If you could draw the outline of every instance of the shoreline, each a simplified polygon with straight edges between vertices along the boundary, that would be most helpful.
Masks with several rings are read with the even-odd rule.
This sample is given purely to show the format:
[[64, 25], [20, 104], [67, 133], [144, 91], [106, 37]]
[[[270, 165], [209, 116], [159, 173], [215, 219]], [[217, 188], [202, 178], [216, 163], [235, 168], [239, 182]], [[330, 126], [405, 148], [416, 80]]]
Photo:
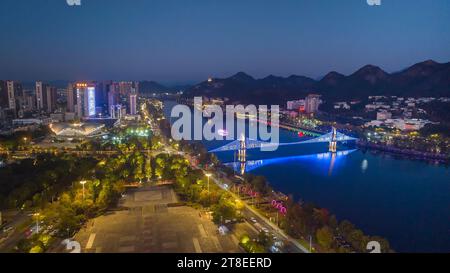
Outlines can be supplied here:
[[383, 153], [400, 156], [402, 159], [407, 160], [433, 161], [439, 164], [448, 165], [450, 158], [445, 155], [437, 154], [422, 152], [414, 150], [397, 148], [398, 147], [393, 147], [385, 145], [375, 144], [360, 140], [356, 144], [360, 149], [364, 149], [383, 152]]

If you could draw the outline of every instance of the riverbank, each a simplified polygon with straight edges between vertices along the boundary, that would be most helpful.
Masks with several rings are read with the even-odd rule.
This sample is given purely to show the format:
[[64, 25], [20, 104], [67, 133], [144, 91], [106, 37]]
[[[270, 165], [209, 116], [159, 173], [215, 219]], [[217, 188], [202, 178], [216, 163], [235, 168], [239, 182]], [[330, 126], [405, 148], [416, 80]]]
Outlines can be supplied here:
[[402, 149], [397, 147], [386, 145], [371, 143], [366, 141], [360, 140], [356, 143], [358, 147], [364, 149], [368, 149], [380, 151], [405, 157], [405, 159], [416, 160], [420, 160], [431, 161], [443, 164], [448, 164], [450, 161], [450, 157], [445, 155], [439, 154], [430, 153], [422, 152], [414, 150], [406, 149]]

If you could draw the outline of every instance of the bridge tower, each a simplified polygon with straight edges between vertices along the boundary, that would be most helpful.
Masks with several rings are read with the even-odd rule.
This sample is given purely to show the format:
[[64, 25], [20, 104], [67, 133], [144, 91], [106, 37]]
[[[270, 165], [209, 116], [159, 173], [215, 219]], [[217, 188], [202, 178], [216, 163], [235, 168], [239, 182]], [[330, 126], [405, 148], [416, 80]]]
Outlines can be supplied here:
[[246, 152], [247, 148], [245, 136], [243, 135], [241, 135], [241, 137], [239, 141], [238, 160], [238, 161], [240, 164], [240, 171], [241, 175], [243, 175], [245, 174], [246, 166]]
[[337, 151], [337, 131], [335, 127], [333, 127], [332, 130], [331, 138], [329, 144], [329, 152], [336, 153]]
[[238, 160], [240, 163], [246, 162], [246, 140], [244, 135], [241, 135], [241, 137], [239, 143]]

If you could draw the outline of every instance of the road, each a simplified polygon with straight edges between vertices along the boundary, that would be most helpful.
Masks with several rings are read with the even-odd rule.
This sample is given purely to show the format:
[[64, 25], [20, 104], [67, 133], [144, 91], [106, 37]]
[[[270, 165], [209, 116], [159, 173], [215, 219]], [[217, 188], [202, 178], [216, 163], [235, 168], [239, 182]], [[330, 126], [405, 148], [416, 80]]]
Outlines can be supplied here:
[[13, 228], [12, 232], [6, 233], [0, 232], [0, 253], [6, 253], [13, 252], [15, 247], [20, 240], [25, 238], [25, 231], [29, 229], [35, 224], [31, 222], [28, 226], [28, 224], [31, 220], [30, 212], [22, 212], [14, 216], [11, 222], [7, 224], [4, 228]]
[[[286, 241], [294, 245], [300, 252], [305, 253], [309, 253], [309, 250], [302, 246], [298, 241], [286, 234], [283, 230], [273, 223], [263, 215], [259, 212], [246, 203], [247, 202], [242, 201], [246, 210], [244, 214], [257, 219], [259, 223], [265, 224], [267, 229], [274, 231], [278, 234]], [[232, 192], [227, 189], [222, 182], [220, 182], [216, 177], [211, 176], [211, 178], [219, 187], [228, 192], [236, 199], [241, 200], [239, 196]]]

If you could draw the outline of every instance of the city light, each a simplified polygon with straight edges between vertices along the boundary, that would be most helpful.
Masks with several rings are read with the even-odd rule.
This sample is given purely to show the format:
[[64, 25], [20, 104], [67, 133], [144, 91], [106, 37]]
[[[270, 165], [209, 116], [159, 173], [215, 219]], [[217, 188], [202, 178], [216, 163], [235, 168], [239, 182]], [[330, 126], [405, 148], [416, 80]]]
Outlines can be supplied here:
[[83, 202], [85, 199], [85, 184], [88, 182], [84, 180], [82, 181], [80, 181], [81, 186], [82, 184], [82, 188]]
[[[167, 270], [185, 272], [248, 271], [281, 272], [280, 264], [293, 271], [308, 270], [307, 261], [313, 261], [312, 270], [323, 270], [322, 265], [331, 265], [331, 270], [354, 268], [362, 272], [374, 266], [356, 267], [351, 260], [343, 267], [322, 255], [319, 262], [308, 253], [337, 253], [361, 259], [351, 253], [450, 253], [450, 198], [449, 183], [450, 147], [449, 22], [450, 6], [446, 0], [424, 1], [416, 0], [385, 2], [381, 0], [329, 1], [213, 1], [119, 1], [105, 1], [59, 0], [60, 5], [49, 1], [2, 1], [0, 15], [2, 33], [0, 77], [0, 253], [166, 253], [147, 262], [144, 270], [155, 271], [160, 264]], [[48, 269], [56, 265], [42, 261], [43, 254], [36, 263], [2, 258], [3, 269], [16, 272], [23, 263]], [[83, 262], [74, 261], [65, 265], [82, 271], [89, 268]], [[119, 258], [97, 264], [120, 263], [128, 267], [133, 264]]]

